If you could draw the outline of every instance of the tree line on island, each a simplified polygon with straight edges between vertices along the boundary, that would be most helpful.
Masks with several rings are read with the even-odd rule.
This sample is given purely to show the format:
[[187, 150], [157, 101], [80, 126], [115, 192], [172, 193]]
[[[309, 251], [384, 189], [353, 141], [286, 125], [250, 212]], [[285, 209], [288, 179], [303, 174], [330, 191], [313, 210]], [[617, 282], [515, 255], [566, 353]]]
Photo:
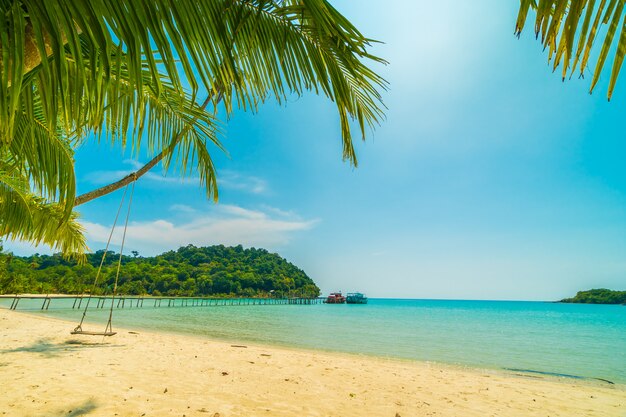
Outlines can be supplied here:
[[[122, 256], [117, 293], [131, 295], [174, 296], [251, 297], [318, 297], [320, 289], [306, 273], [277, 254], [255, 248], [244, 249], [241, 245], [230, 247], [219, 245], [207, 247], [189, 245], [151, 257], [143, 257], [134, 251], [131, 256]], [[73, 294], [92, 293], [96, 295], [112, 294], [119, 255], [112, 251], [106, 253], [97, 286], [92, 286], [104, 254], [104, 250], [86, 254], [86, 262], [79, 263], [74, 260], [66, 259], [59, 254], [49, 255], [15, 256], [11, 254], [3, 254], [0, 264], [0, 294], [29, 293], [56, 293]]]
[[575, 303], [598, 304], [626, 304], [626, 291], [617, 291], [606, 289], [592, 289], [585, 291], [579, 291], [574, 297], [561, 300], [564, 303]]

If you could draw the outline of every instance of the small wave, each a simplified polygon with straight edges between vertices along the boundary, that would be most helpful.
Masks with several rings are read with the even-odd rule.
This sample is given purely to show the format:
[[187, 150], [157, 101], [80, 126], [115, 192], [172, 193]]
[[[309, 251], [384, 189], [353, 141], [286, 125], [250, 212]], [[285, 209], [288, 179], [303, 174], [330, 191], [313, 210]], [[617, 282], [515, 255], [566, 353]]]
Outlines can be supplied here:
[[544, 375], [561, 377], [575, 379], [590, 380], [598, 380], [610, 384], [614, 385], [614, 382], [606, 379], [593, 377], [587, 377], [575, 375], [559, 373], [543, 371], [533, 370], [529, 369], [509, 368], [503, 368], [509, 371], [526, 373], [539, 374]]

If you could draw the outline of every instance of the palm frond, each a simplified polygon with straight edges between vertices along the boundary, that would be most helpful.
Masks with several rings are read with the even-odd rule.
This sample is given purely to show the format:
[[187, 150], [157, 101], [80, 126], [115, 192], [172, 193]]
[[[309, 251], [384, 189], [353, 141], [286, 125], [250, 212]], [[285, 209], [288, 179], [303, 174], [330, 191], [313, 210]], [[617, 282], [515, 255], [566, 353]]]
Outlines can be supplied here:
[[561, 66], [563, 80], [578, 70], [583, 77], [588, 66], [598, 35], [602, 33], [601, 46], [592, 73], [590, 92], [594, 89], [598, 82], [611, 52], [614, 50], [607, 94], [608, 99], [611, 99], [626, 53], [626, 16], [624, 16], [625, 0], [556, 0], [521, 0], [515, 32], [518, 36], [525, 26], [528, 14], [532, 9], [536, 14], [534, 30], [537, 37], [541, 36], [541, 41], [548, 52], [548, 58], [553, 61], [553, 70]]
[[[75, 197], [75, 191], [74, 152], [71, 139], [60, 129], [49, 130], [41, 111], [42, 107], [41, 98], [35, 93], [23, 102], [32, 107], [17, 114], [13, 140], [4, 146], [0, 147], [6, 157], [10, 158], [15, 164], [21, 166], [22, 173], [26, 175], [34, 188], [34, 192], [49, 201], [56, 201], [65, 208], [66, 217], [70, 215]], [[32, 117], [27, 116], [30, 112]]]
[[[61, 119], [71, 132], [73, 121], [85, 119], [84, 97], [90, 99], [89, 114], [95, 118], [90, 125], [94, 130], [108, 104], [103, 86], [112, 82], [119, 70], [115, 48], [126, 52], [129, 89], [142, 92], [146, 80], [144, 70], [151, 74], [151, 82], [157, 96], [163, 87], [162, 71], [175, 89], [182, 91], [186, 79], [192, 87], [191, 96], [194, 100], [201, 83], [207, 91], [221, 90], [225, 106], [230, 112], [234, 106], [255, 109], [270, 93], [280, 100], [290, 93], [300, 94], [304, 90], [321, 91], [336, 103], [340, 116], [345, 157], [356, 163], [351, 141], [350, 119], [355, 118], [364, 136], [366, 125], [376, 125], [382, 118], [382, 105], [379, 90], [385, 88], [386, 82], [365, 65], [384, 61], [368, 53], [372, 41], [365, 37], [325, 0], [268, 1], [264, 0], [216, 0], [201, 2], [193, 0], [138, 0], [131, 4], [124, 0], [4, 0], [0, 5], [5, 18], [0, 25], [0, 33], [11, 33], [0, 38], [2, 78], [0, 88], [0, 137], [5, 142], [11, 141], [15, 115], [20, 111], [23, 92], [37, 89], [42, 97], [44, 116], [51, 131]], [[89, 52], [88, 60], [83, 53], [86, 48]], [[37, 67], [37, 75], [28, 76]]]
[[[166, 153], [163, 163], [165, 170], [169, 169], [172, 162], [176, 171], [183, 172], [197, 171], [200, 175], [202, 184], [210, 198], [217, 199], [217, 191], [215, 173], [212, 164], [195, 165], [201, 161], [199, 154], [209, 154], [208, 145], [210, 144], [225, 152], [224, 148], [219, 139], [219, 123], [212, 113], [193, 101], [190, 94], [178, 91], [165, 74], [158, 73], [160, 88], [153, 84], [153, 75], [146, 66], [143, 70], [142, 90], [138, 92], [132, 88], [131, 75], [126, 64], [128, 55], [118, 50], [116, 53], [118, 69], [111, 82], [103, 86], [108, 106], [104, 109], [102, 125], [106, 128], [99, 130], [101, 136], [106, 136], [111, 142], [121, 142], [123, 146], [130, 146], [136, 155], [142, 148], [150, 157], [162, 152]], [[129, 144], [125, 140], [127, 131], [131, 131]], [[177, 149], [175, 158], [173, 151]], [[130, 119], [128, 114], [134, 114]]]
[[6, 164], [0, 192], [2, 234], [63, 247], [65, 252], [85, 246], [71, 210], [75, 192], [73, 149], [92, 132], [136, 151], [140, 148], [154, 154], [165, 152], [164, 166], [185, 173], [197, 171], [208, 195], [217, 198], [215, 171], [209, 152], [210, 143], [223, 150], [218, 138], [218, 124], [210, 112], [194, 103], [201, 87], [212, 94], [214, 110], [220, 100], [229, 116], [236, 108], [257, 110], [260, 104], [272, 97], [281, 103], [291, 94], [302, 95], [306, 90], [323, 94], [335, 103], [340, 119], [344, 158], [356, 165], [351, 126], [356, 123], [363, 137], [384, 118], [381, 92], [388, 84], [367, 65], [386, 63], [369, 52], [372, 43], [325, 0], [216, 0], [200, 2], [193, 0], [139, 0], [132, 2], [119, 0], [0, 0], [0, 116], [0, 161]]
[[176, 146], [175, 150], [168, 155], [163, 162], [164, 168], [167, 171], [171, 164], [172, 160], [175, 161], [175, 167], [179, 174], [183, 176], [194, 173], [198, 174], [201, 186], [205, 188], [208, 197], [217, 202], [218, 192], [216, 171], [208, 149], [205, 137], [192, 130], [187, 134], [181, 136]]
[[24, 240], [36, 245], [43, 243], [62, 252], [67, 256], [79, 258], [88, 250], [82, 228], [77, 220], [77, 214], [73, 213], [67, 218], [64, 207], [53, 203], [47, 203], [43, 198], [39, 197], [28, 190], [28, 182], [26, 178], [6, 169], [7, 165], [3, 163], [0, 166], [0, 238], [11, 240]]

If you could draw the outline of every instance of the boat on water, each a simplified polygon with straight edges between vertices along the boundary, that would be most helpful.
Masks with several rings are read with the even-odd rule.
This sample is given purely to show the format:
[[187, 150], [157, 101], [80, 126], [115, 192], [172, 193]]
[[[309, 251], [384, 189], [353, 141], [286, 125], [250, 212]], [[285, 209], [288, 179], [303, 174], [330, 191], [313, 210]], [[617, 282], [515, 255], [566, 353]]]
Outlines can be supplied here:
[[324, 303], [331, 304], [342, 304], [346, 303], [346, 297], [343, 296], [341, 292], [335, 292], [337, 293], [332, 293], [328, 296], [324, 302]]
[[367, 304], [368, 300], [368, 299], [364, 294], [360, 293], [356, 292], [358, 293], [348, 293], [346, 297], [346, 303], [349, 304]]

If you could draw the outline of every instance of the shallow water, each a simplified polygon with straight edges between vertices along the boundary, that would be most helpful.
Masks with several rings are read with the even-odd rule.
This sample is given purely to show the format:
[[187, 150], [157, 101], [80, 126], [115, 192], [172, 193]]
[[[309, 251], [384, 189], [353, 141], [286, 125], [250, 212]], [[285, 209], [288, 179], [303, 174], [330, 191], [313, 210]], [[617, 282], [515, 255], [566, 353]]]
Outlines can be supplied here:
[[[587, 305], [532, 302], [371, 299], [368, 305], [290, 305], [152, 308], [114, 310], [114, 326], [128, 327], [194, 335], [239, 342], [243, 341], [449, 363], [488, 368], [511, 368], [610, 380], [622, 384], [626, 383], [626, 307], [617, 305]], [[83, 311], [71, 310], [71, 301], [53, 300], [49, 311], [40, 312], [41, 301], [33, 302], [22, 300], [18, 310], [78, 321]], [[87, 321], [104, 323], [109, 311], [89, 310]], [[0, 307], [8, 307], [10, 300], [0, 300]]]

